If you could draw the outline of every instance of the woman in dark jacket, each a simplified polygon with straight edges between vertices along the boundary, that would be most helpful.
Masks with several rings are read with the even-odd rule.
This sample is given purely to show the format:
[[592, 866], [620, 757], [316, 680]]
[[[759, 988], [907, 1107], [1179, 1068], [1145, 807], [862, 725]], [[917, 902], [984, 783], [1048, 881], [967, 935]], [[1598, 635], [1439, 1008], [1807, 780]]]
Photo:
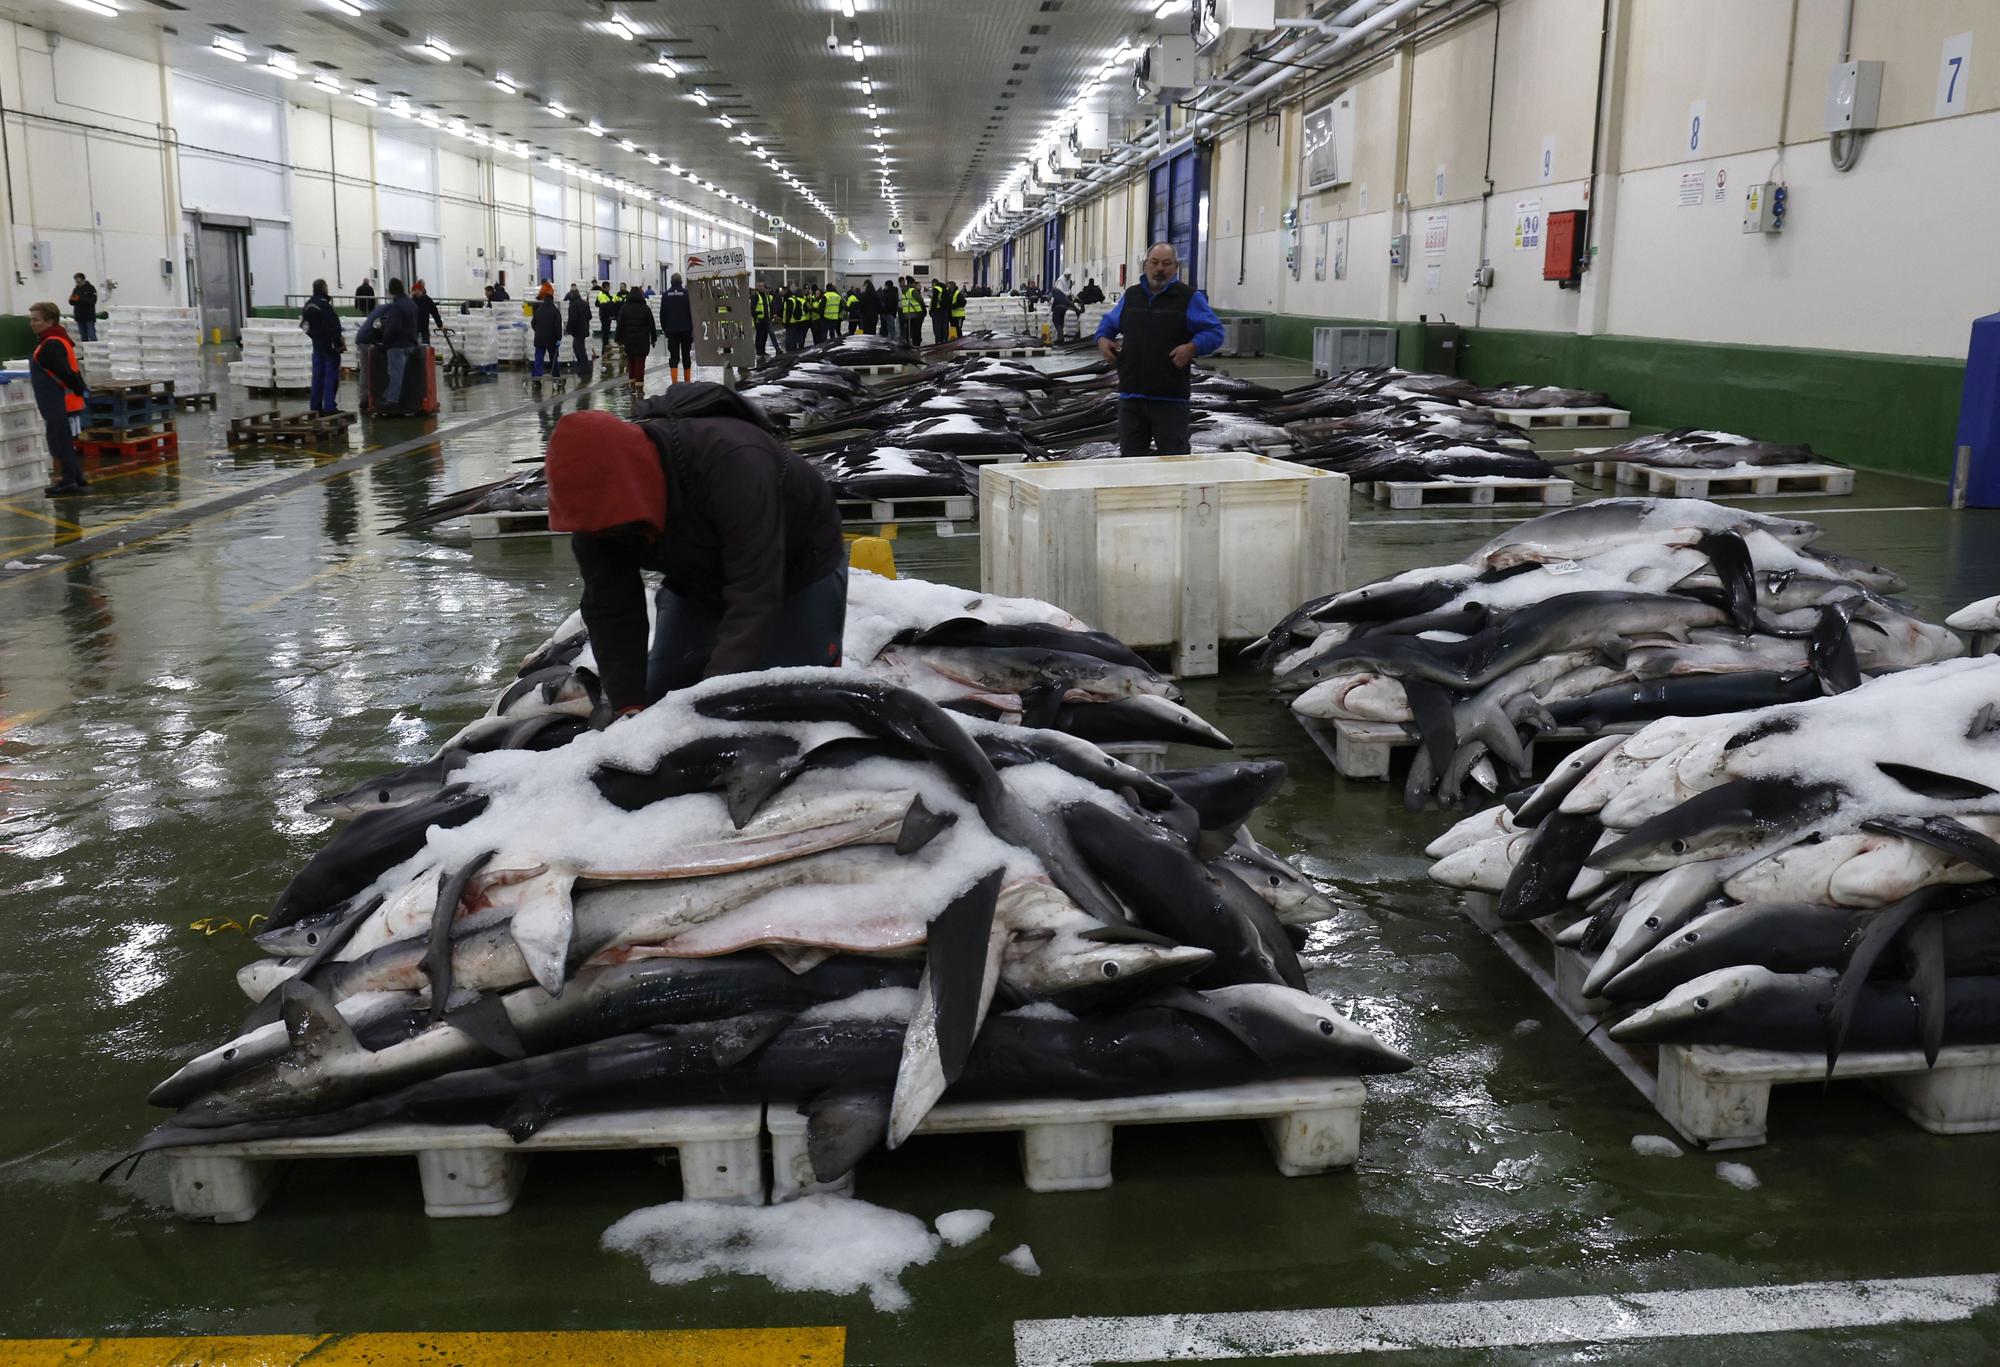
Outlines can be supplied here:
[[691, 349], [694, 329], [690, 297], [679, 272], [671, 276], [669, 287], [660, 298], [660, 326], [668, 347], [671, 382], [692, 381]]
[[628, 379], [634, 386], [643, 385], [647, 355], [658, 335], [658, 330], [650, 305], [639, 292], [627, 292], [617, 317], [616, 337], [627, 356]]
[[80, 372], [72, 340], [60, 323], [58, 308], [53, 302], [37, 302], [29, 306], [28, 319], [35, 341], [30, 357], [31, 389], [44, 422], [47, 445], [61, 472], [58, 481], [44, 489], [47, 497], [84, 492], [88, 485], [74, 441], [80, 430], [88, 390]]
[[534, 356], [531, 375], [539, 379], [544, 373], [544, 359], [546, 355], [549, 373], [557, 375], [561, 373], [560, 345], [563, 334], [563, 316], [554, 299], [552, 285], [544, 283], [539, 289], [530, 319]]
[[[546, 453], [551, 529], [570, 532], [583, 584], [582, 611], [605, 692], [598, 725], [712, 676], [781, 667], [840, 665], [845, 616], [847, 563], [838, 509], [820, 472], [780, 442], [756, 406], [717, 384], [693, 383], [640, 402], [632, 424], [595, 409], [566, 414], [557, 424]], [[650, 650], [643, 569], [663, 573]]]

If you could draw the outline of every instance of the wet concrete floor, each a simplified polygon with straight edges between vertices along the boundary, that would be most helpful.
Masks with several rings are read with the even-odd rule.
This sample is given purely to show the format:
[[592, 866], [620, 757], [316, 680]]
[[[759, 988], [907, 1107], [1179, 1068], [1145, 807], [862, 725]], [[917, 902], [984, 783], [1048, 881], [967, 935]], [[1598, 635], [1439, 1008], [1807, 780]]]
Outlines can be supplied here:
[[[626, 412], [630, 395], [616, 387], [536, 409], [517, 374], [448, 395], [431, 445], [116, 548], [88, 538], [118, 523], [332, 463], [333, 456], [222, 450], [231, 392], [219, 414], [184, 415], [178, 464], [104, 479], [87, 501], [0, 500], [0, 615], [0, 1079], [0, 1336], [29, 1337], [842, 1325], [853, 1364], [1015, 1362], [1015, 1322], [1714, 1289], [2000, 1272], [2000, 1136], [1925, 1136], [1858, 1085], [1780, 1089], [1766, 1146], [1737, 1154], [1763, 1183], [1747, 1193], [1718, 1180], [1715, 1157], [1640, 1158], [1628, 1142], [1665, 1124], [1423, 876], [1422, 845], [1451, 818], [1404, 812], [1392, 788], [1339, 780], [1254, 673], [1190, 683], [1189, 700], [1251, 755], [1285, 758], [1294, 777], [1258, 831], [1347, 905], [1311, 945], [1313, 986], [1419, 1061], [1412, 1073], [1372, 1082], [1358, 1169], [1317, 1179], [1280, 1178], [1252, 1124], [1131, 1129], [1116, 1137], [1115, 1186], [1099, 1193], [1028, 1195], [1010, 1138], [924, 1138], [864, 1166], [861, 1195], [926, 1218], [964, 1206], [995, 1212], [992, 1233], [904, 1276], [915, 1307], [882, 1315], [862, 1298], [780, 1294], [748, 1278], [654, 1287], [636, 1261], [599, 1250], [601, 1232], [629, 1210], [676, 1196], [674, 1168], [640, 1155], [539, 1157], [509, 1217], [426, 1220], [405, 1160], [297, 1164], [261, 1219], [238, 1227], [185, 1226], [168, 1210], [161, 1165], [108, 1184], [96, 1178], [154, 1119], [142, 1097], [179, 1060], [220, 1040], [245, 1009], [231, 973], [255, 952], [238, 933], [197, 931], [261, 911], [328, 830], [301, 810], [309, 797], [426, 753], [488, 702], [525, 651], [574, 605], [574, 569], [563, 541], [385, 533], [430, 500], [536, 457], [559, 409], [583, 401]], [[1754, 501], [1825, 521], [1828, 545], [1896, 566], [1930, 615], [2000, 589], [2000, 517], [1943, 512], [1937, 485], [1865, 474], [1852, 497]], [[2000, 1356], [2000, 1316], [1989, 1305], [1947, 1323], [1491, 1350], [1476, 1332], [1422, 1361], [1990, 1360]], [[1395, 513], [1356, 504], [1348, 582], [1464, 554], [1519, 511]], [[896, 557], [904, 574], [976, 583], [977, 532], [898, 527]], [[426, 424], [386, 421], [357, 429], [356, 451], [430, 434]], [[1031, 1244], [1043, 1273], [1030, 1281], [997, 1261], [1018, 1243]], [[1293, 383], [1304, 369], [1270, 359], [1232, 368]]]

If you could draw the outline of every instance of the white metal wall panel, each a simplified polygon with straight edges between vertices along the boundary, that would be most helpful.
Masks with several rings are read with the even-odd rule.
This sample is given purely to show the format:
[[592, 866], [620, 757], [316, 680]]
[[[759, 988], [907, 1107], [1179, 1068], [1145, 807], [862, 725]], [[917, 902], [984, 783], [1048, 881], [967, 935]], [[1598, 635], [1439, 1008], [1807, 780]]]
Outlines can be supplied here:
[[429, 234], [438, 233], [436, 151], [432, 147], [387, 136], [376, 132], [376, 174], [380, 187], [378, 194], [379, 227], [384, 231]]
[[172, 80], [172, 119], [181, 142], [180, 175], [182, 203], [187, 208], [247, 217], [282, 219], [290, 216], [282, 165], [286, 157], [282, 102], [173, 72]]

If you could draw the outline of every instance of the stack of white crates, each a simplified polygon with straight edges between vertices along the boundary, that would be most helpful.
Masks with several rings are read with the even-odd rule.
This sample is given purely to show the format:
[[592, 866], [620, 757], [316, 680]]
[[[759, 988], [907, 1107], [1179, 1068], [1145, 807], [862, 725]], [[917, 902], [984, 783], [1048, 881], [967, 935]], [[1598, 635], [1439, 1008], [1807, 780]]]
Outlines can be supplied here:
[[479, 308], [449, 318], [448, 323], [468, 362], [477, 367], [494, 365], [500, 358], [499, 347], [500, 314], [495, 309]]
[[307, 390], [311, 383], [311, 342], [295, 319], [252, 318], [244, 322], [241, 334], [243, 360], [230, 366], [230, 379], [234, 383], [257, 389]]
[[50, 475], [50, 458], [44, 434], [44, 424], [33, 396], [31, 381], [21, 378], [0, 383], [0, 497], [42, 487]]
[[75, 347], [86, 380], [107, 380], [113, 378], [111, 344], [107, 339], [93, 342], [77, 342]]
[[496, 326], [497, 334], [497, 359], [506, 362], [526, 363], [531, 356], [529, 321], [519, 314], [504, 313], [499, 316]]
[[111, 307], [103, 329], [109, 365], [108, 374], [101, 366], [93, 375], [97, 381], [174, 381], [176, 393], [198, 393], [204, 388], [199, 313], [193, 307], [116, 305]]

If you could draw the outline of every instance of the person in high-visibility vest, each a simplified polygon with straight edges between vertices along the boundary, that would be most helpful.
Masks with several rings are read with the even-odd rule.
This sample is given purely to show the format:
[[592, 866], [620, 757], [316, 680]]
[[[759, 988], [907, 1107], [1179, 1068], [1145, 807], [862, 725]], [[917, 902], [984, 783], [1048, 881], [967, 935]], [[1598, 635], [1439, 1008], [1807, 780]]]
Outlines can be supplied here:
[[838, 335], [842, 313], [844, 297], [839, 288], [829, 281], [820, 295], [820, 307], [815, 341], [821, 344], [832, 342]]
[[949, 282], [941, 280], [933, 284], [929, 306], [932, 319], [933, 343], [941, 346], [948, 338], [951, 292]]
[[74, 440], [79, 433], [88, 390], [80, 370], [74, 345], [61, 324], [58, 306], [52, 302], [38, 302], [29, 306], [28, 322], [36, 340], [29, 359], [30, 388], [44, 423], [47, 447], [59, 466], [59, 479], [44, 490], [46, 497], [82, 493], [88, 486]]
[[862, 332], [862, 294], [851, 285], [846, 292], [843, 305], [843, 317], [846, 324], [845, 331], [850, 334]]
[[807, 300], [802, 287], [794, 287], [787, 301], [787, 351], [797, 351], [803, 348], [808, 325]]
[[757, 357], [761, 360], [766, 358], [770, 331], [770, 308], [772, 300], [768, 288], [760, 285], [752, 293], [752, 312], [755, 328], [755, 348]]
[[593, 295], [593, 301], [599, 320], [599, 335], [601, 344], [608, 344], [611, 336], [613, 318], [617, 308], [616, 302], [610, 291], [608, 281], [597, 282]]
[[951, 325], [950, 338], [955, 339], [963, 336], [966, 313], [966, 291], [954, 282], [946, 282], [952, 293], [950, 307]]
[[913, 348], [921, 346], [921, 332], [924, 303], [914, 278], [905, 276], [901, 305], [901, 318], [904, 344]]

